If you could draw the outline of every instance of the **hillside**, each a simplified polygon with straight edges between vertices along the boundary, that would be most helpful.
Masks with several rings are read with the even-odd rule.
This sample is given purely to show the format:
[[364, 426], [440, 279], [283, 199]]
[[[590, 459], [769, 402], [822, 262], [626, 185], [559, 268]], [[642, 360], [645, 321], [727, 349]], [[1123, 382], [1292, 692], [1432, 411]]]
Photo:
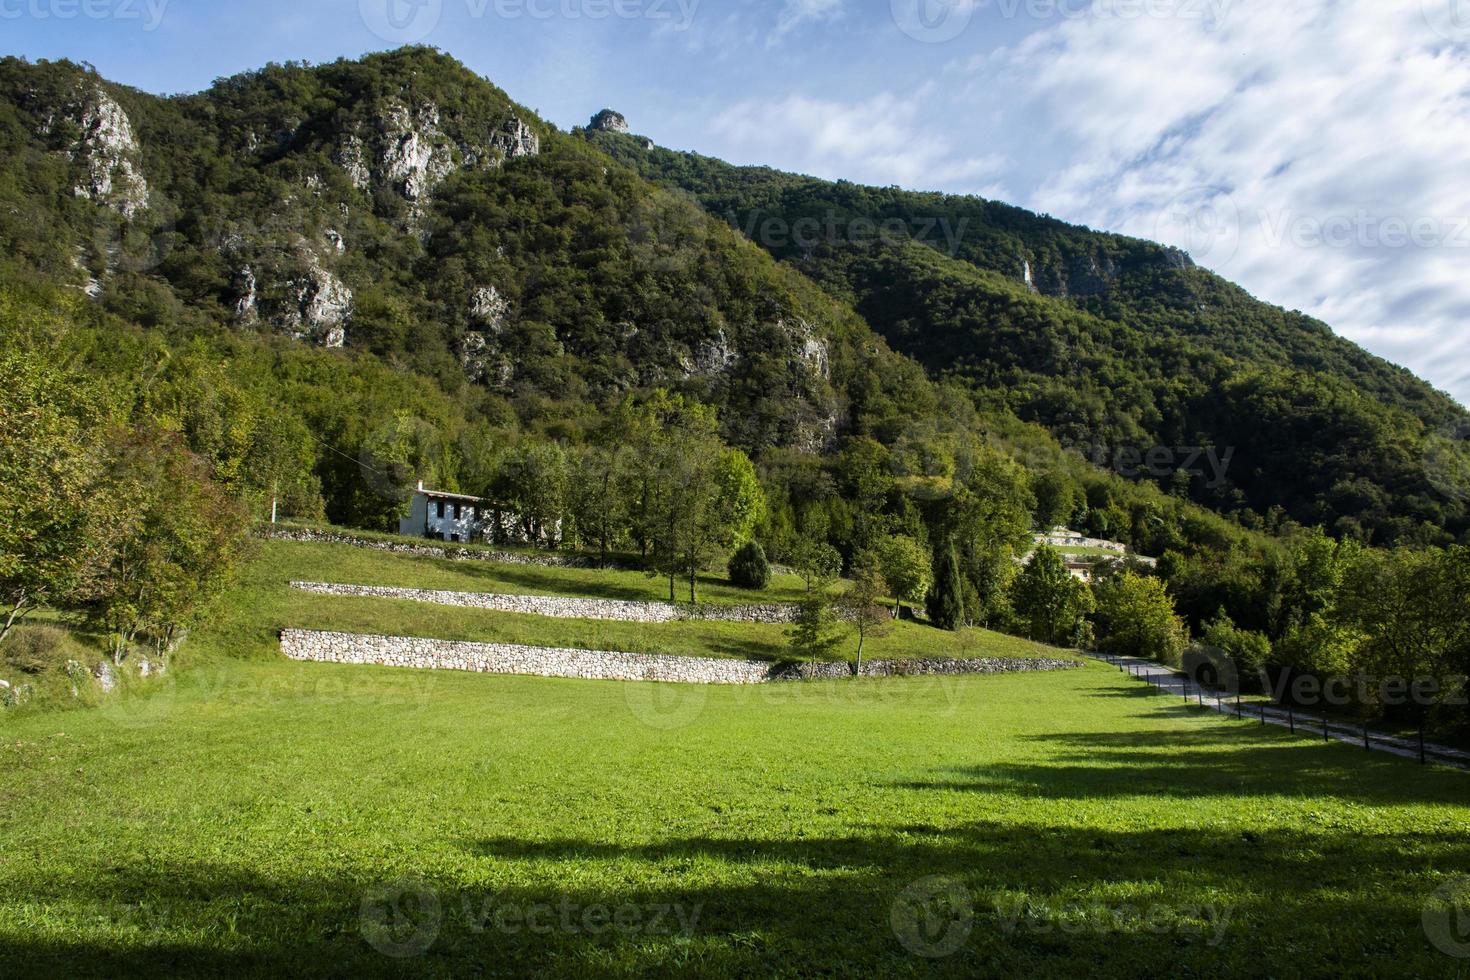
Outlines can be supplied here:
[[[15, 164], [0, 179], [0, 281], [10, 296], [8, 330], [23, 320], [106, 380], [121, 411], [159, 416], [263, 515], [275, 497], [287, 515], [387, 530], [415, 479], [483, 494], [494, 454], [530, 435], [574, 445], [588, 440], [623, 398], [645, 401], [661, 388], [715, 407], [723, 439], [756, 458], [773, 504], [771, 542], [821, 517], [843, 554], [852, 554], [853, 488], [862, 480], [834, 455], [853, 439], [871, 438], [849, 460], [890, 469], [889, 488], [917, 480], [932, 493], [978, 468], [977, 452], [1026, 500], [1036, 480], [1064, 481], [1053, 520], [1075, 515], [1152, 553], [1233, 536], [1164, 493], [1104, 477], [1000, 405], [975, 405], [963, 390], [934, 385], [917, 362], [892, 351], [845, 299], [763, 251], [680, 195], [661, 189], [576, 136], [560, 133], [451, 58], [422, 48], [317, 66], [279, 65], [220, 81], [201, 94], [160, 98], [113, 84], [74, 64], [0, 61], [0, 147]], [[892, 508], [899, 508], [893, 489], [868, 488]]]
[[[1463, 497], [1437, 490], [1423, 463], [1426, 440], [1468, 421], [1463, 408], [1419, 379], [1333, 334], [1327, 325], [1257, 300], [1172, 248], [1086, 229], [983, 199], [832, 182], [657, 148], [638, 137], [591, 127], [580, 132], [589, 142], [663, 185], [692, 194], [705, 208], [853, 306], [895, 349], [922, 362], [932, 374], [962, 378], [984, 401], [1044, 425], [1059, 441], [1090, 460], [1131, 476], [1141, 476], [1257, 527], [1278, 522], [1281, 515], [1380, 543], [1424, 541], [1462, 534], [1469, 525]], [[1158, 447], [1209, 447], [1232, 456], [1223, 479], [1202, 466], [1181, 476], [1178, 451], [1161, 467], [1138, 466], [1138, 456]]]

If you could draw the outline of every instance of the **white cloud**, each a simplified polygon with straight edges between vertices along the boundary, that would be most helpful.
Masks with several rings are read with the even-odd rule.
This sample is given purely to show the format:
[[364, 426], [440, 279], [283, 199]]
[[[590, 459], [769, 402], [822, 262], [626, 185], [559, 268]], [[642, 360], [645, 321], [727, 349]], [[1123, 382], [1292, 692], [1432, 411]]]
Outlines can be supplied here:
[[1067, 141], [1055, 167], [1022, 202], [1073, 220], [1192, 248], [1200, 261], [1269, 300], [1319, 316], [1349, 337], [1470, 401], [1470, 351], [1459, 341], [1470, 307], [1470, 59], [1426, 24], [1418, 3], [1394, 5], [1362, 0], [1297, 0], [1291, 4], [1237, 0], [1224, 21], [1214, 27], [1184, 18], [1074, 19], [1039, 32], [978, 71], [1002, 76], [1022, 95], [1029, 113]]
[[786, 0], [777, 17], [775, 29], [769, 41], [775, 43], [794, 30], [808, 23], [818, 23], [839, 18], [843, 15], [844, 0]]
[[855, 103], [792, 96], [776, 102], [745, 101], [727, 108], [712, 121], [711, 130], [731, 148], [725, 154], [742, 162], [779, 162], [780, 166], [821, 177], [882, 185], [896, 184], [922, 189], [961, 185], [969, 187], [994, 177], [1006, 161], [996, 154], [964, 155], [943, 135], [918, 123], [918, 108], [927, 93], [923, 90], [905, 99], [885, 92]]

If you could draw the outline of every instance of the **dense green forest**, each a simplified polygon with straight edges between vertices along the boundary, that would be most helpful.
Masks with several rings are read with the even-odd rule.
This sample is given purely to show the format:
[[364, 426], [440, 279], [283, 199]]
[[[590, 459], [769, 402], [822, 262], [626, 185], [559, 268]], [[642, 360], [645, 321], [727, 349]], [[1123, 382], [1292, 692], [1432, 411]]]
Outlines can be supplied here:
[[[1423, 458], [1441, 431], [1464, 432], [1465, 410], [1419, 379], [1334, 335], [1325, 324], [1260, 302], [1166, 246], [1092, 231], [981, 199], [832, 182], [655, 148], [635, 136], [584, 129], [587, 140], [662, 185], [692, 194], [705, 208], [854, 306], [891, 345], [938, 375], [950, 375], [973, 387], [982, 401], [1044, 425], [1067, 447], [1129, 476], [1151, 479], [1252, 527], [1277, 526], [1280, 514], [1364, 541], [1445, 543], [1462, 538], [1469, 526], [1464, 496], [1444, 492], [1427, 473]], [[1141, 467], [1129, 460], [1156, 447], [1208, 447], [1231, 457], [1222, 479], [1203, 467], [1182, 476], [1171, 466]]]
[[[941, 627], [977, 623], [1058, 642], [1134, 648], [1175, 660], [1191, 634], [1280, 670], [1441, 669], [1466, 660], [1465, 638], [1434, 618], [1462, 612], [1466, 503], [1425, 474], [1426, 439], [1465, 414], [1444, 396], [1305, 319], [1261, 304], [1160, 246], [1092, 233], [991, 202], [826, 183], [654, 149], [614, 132], [561, 133], [444, 54], [413, 48], [323, 66], [277, 65], [219, 82], [202, 94], [161, 98], [114, 85], [76, 64], [0, 60], [0, 211], [0, 329], [9, 352], [0, 407], [9, 535], [0, 588], [10, 609], [68, 605], [124, 643], [144, 635], [165, 647], [219, 586], [108, 600], [107, 582], [57, 578], [43, 598], [23, 572], [64, 546], [31, 532], [32, 501], [56, 476], [33, 461], [27, 440], [49, 439], [69, 478], [77, 528], [109, 528], [107, 562], [161, 540], [159, 575], [183, 581], [204, 562], [227, 569], [243, 544], [174, 522], [148, 472], [190, 485], [206, 514], [237, 508], [236, 528], [269, 514], [392, 530], [416, 481], [504, 500], [550, 545], [635, 554], [670, 581], [754, 551], [824, 579], [842, 569], [876, 596], [879, 579]], [[1034, 532], [1062, 523], [1160, 558], [1158, 568], [1118, 567], [1081, 589], [1044, 552], [1021, 571]], [[1384, 647], [1373, 630], [1391, 593], [1372, 584], [1401, 575], [1437, 585], [1407, 597], [1434, 648]], [[744, 231], [836, 210], [845, 229], [860, 217], [874, 233], [811, 242]], [[150, 521], [123, 529], [115, 515], [137, 511]], [[37, 402], [27, 392], [77, 391]]]

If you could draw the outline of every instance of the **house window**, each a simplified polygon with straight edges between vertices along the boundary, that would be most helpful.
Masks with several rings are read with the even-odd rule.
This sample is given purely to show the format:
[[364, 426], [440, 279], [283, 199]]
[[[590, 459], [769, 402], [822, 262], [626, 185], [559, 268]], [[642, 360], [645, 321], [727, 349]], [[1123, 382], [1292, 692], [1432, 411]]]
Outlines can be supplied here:
[[462, 519], [462, 505], [457, 502], [454, 506], [454, 519], [457, 521]]
[[444, 519], [446, 512], [446, 506], [443, 500], [437, 502], [437, 517], [440, 519]]

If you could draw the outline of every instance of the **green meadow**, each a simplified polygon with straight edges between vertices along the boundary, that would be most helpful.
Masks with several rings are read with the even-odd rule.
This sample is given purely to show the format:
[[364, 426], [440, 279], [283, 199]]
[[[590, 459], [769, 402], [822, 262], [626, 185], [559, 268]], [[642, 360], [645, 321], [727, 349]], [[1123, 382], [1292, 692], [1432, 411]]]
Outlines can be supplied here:
[[[608, 626], [369, 600], [330, 599], [286, 590], [289, 578], [446, 588], [563, 590], [563, 573], [401, 558], [348, 548], [270, 543], [251, 567], [219, 625], [194, 639], [168, 677], [91, 710], [10, 712], [0, 727], [0, 976], [221, 975], [296, 976], [698, 975], [1465, 976], [1470, 964], [1452, 909], [1441, 900], [1470, 868], [1468, 776], [1195, 710], [1098, 663], [1058, 673], [847, 681], [737, 688], [591, 682], [283, 662], [270, 632], [282, 625], [572, 641]], [[716, 637], [640, 626], [663, 649], [716, 650]], [[590, 573], [608, 589], [658, 588], [632, 573]], [[890, 643], [918, 645], [925, 626], [908, 624]], [[965, 641], [988, 653], [989, 633]]]

